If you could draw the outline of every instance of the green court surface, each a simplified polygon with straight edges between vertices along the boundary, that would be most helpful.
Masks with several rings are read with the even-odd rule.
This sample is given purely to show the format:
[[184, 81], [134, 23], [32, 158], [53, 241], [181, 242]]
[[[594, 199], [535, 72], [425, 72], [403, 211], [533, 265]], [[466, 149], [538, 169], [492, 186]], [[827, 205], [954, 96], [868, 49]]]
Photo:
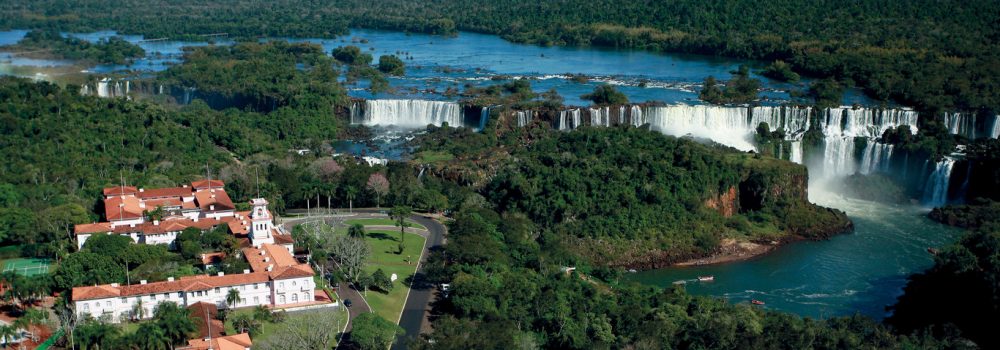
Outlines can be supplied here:
[[13, 271], [25, 276], [31, 276], [45, 274], [49, 271], [50, 262], [48, 259], [30, 258], [19, 258], [15, 259], [10, 259], [2, 261], [3, 267], [3, 272], [8, 272]]

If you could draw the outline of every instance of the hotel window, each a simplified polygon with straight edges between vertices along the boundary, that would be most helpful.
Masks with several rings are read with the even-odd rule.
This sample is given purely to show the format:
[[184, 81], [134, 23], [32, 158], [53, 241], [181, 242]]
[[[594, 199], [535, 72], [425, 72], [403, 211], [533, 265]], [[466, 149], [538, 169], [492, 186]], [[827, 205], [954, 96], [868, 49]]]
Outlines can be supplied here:
[[259, 296], [255, 296], [254, 298], [254, 302], [255, 304], [259, 304], [260, 303], [259, 298]]
[[296, 294], [292, 294], [292, 300], [293, 304], [294, 302], [298, 302], [298, 295]]
[[89, 311], [89, 304], [85, 303], [83, 305], [83, 311]]
[[183, 292], [178, 292], [177, 295], [178, 298], [183, 298]]
[[259, 285], [258, 283], [254, 283], [253, 286], [255, 290], [258, 289], [259, 289]]
[[246, 303], [246, 298], [241, 298], [240, 300], [240, 304], [241, 304], [245, 305]]
[[164, 299], [169, 299], [169, 293], [164, 293], [163, 295]]
[[127, 304], [127, 298], [121, 298], [120, 300], [122, 304]]
[[215, 293], [218, 294], [220, 293], [220, 288], [218, 287], [215, 288]]
[[106, 301], [106, 306], [110, 308], [112, 305], [111, 301], [109, 300], [110, 301]]
[[285, 302], [285, 297], [284, 295], [280, 295], [279, 299], [279, 303], [282, 304], [286, 303]]
[[284, 282], [279, 282], [279, 288], [282, 289], [284, 288]]
[[293, 280], [292, 282], [292, 286], [296, 286], [297, 285], [297, 281]]

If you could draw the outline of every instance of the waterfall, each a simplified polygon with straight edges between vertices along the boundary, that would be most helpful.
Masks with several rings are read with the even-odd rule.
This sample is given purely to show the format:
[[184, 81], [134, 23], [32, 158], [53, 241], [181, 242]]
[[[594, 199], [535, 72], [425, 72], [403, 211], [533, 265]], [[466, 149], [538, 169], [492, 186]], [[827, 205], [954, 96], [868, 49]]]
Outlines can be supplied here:
[[844, 176], [853, 174], [855, 171], [854, 148], [854, 139], [851, 137], [833, 137], [827, 136], [824, 140], [823, 175], [828, 177], [833, 176]]
[[789, 160], [795, 163], [799, 164], [803, 164], [802, 149], [802, 141], [791, 141], [791, 147]]
[[631, 126], [632, 125], [636, 127], [639, 127], [647, 123], [646, 119], [645, 119], [643, 110], [640, 106], [634, 105], [630, 108], [629, 114]]
[[752, 130], [756, 130], [756, 127], [762, 122], [768, 123], [769, 131], [773, 132], [781, 129], [785, 129], [786, 140], [801, 140], [802, 135], [809, 129], [811, 108], [788, 107], [784, 106], [775, 107], [769, 106], [760, 106], [751, 108], [751, 118], [748, 126]]
[[909, 126], [911, 134], [917, 134], [917, 123], [918, 115], [915, 111], [909, 110], [891, 109], [885, 110], [862, 108], [839, 107], [828, 109], [823, 125], [826, 136], [834, 135], [856, 137], [864, 137], [872, 139], [881, 137], [886, 130], [905, 125]]
[[515, 114], [517, 121], [517, 127], [523, 127], [527, 125], [532, 121], [534, 112], [532, 111], [516, 111]]
[[676, 105], [663, 107], [650, 107], [644, 113], [653, 130], [670, 135], [678, 136], [691, 135], [710, 139], [718, 143], [745, 151], [754, 150], [753, 144], [749, 141], [751, 130], [748, 126], [748, 108], [742, 108], [696, 105]]
[[976, 118], [975, 114], [951, 113], [944, 113], [943, 117], [944, 123], [947, 127], [950, 134], [960, 135], [972, 139], [976, 138], [976, 130], [975, 126], [976, 122]]
[[381, 99], [377, 100], [366, 100], [362, 111], [355, 111], [360, 107], [359, 103], [352, 106], [352, 122], [367, 125], [396, 126], [416, 128], [423, 127], [430, 124], [441, 126], [446, 123], [451, 126], [457, 127], [462, 125], [462, 108], [457, 103], [436, 101], [414, 100]]
[[878, 172], [888, 172], [893, 149], [893, 145], [889, 145], [869, 140], [863, 152], [863, 156], [859, 171], [861, 173], [866, 175]]
[[571, 110], [566, 110], [560, 111], [559, 119], [559, 123], [557, 129], [563, 131], [575, 129], [581, 125], [581, 111], [578, 109], [573, 109]]
[[938, 207], [944, 205], [947, 201], [950, 177], [955, 160], [946, 156], [944, 159], [938, 162], [935, 169], [927, 181], [924, 189], [923, 200], [924, 204], [933, 207]]
[[[591, 108], [588, 110], [590, 117], [590, 126], [600, 126], [611, 127], [611, 116], [610, 107], [600, 107], [598, 108]], [[619, 112], [619, 119], [622, 119], [623, 112]]]
[[479, 128], [480, 130], [484, 129], [487, 123], [489, 117], [490, 111], [490, 107], [483, 107], [480, 113]]
[[98, 97], [110, 97], [109, 91], [108, 88], [109, 78], [105, 78], [100, 80], [97, 83], [97, 87], [96, 91]]
[[990, 134], [990, 137], [995, 139], [1000, 138], [1000, 115], [995, 115], [994, 118], [993, 123]]

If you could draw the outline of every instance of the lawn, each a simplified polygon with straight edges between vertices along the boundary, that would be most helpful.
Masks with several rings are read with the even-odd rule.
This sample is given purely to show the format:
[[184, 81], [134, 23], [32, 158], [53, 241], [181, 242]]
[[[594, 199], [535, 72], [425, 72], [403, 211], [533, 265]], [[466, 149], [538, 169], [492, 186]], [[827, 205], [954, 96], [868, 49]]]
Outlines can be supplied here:
[[440, 151], [423, 151], [415, 154], [413, 158], [416, 162], [424, 164], [449, 161], [455, 158], [451, 153]]
[[[396, 222], [392, 219], [388, 218], [370, 218], [368, 219], [353, 219], [345, 220], [344, 223], [345, 225], [350, 226], [354, 224], [360, 224], [364, 226], [394, 226]], [[425, 227], [410, 220], [405, 221], [407, 227], [410, 227], [427, 230]]]
[[368, 291], [365, 297], [374, 312], [392, 322], [397, 322], [403, 309], [406, 296], [409, 290], [408, 285], [404, 283], [415, 274], [416, 266], [425, 242], [425, 238], [416, 234], [406, 233], [404, 252], [400, 254], [396, 254], [399, 242], [399, 231], [383, 231], [369, 231], [366, 239], [372, 246], [372, 255], [365, 269], [366, 273], [372, 273], [380, 268], [389, 276], [395, 273], [399, 277], [393, 284], [393, 290], [387, 294], [375, 291]]

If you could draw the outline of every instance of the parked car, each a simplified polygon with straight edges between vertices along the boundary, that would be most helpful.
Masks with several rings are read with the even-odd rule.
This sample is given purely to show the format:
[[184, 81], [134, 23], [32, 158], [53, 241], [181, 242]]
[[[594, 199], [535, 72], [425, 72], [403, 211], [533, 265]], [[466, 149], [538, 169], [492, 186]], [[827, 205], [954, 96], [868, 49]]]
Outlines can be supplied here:
[[343, 302], [346, 307], [349, 308], [352, 306], [352, 303], [350, 299], [344, 299]]

